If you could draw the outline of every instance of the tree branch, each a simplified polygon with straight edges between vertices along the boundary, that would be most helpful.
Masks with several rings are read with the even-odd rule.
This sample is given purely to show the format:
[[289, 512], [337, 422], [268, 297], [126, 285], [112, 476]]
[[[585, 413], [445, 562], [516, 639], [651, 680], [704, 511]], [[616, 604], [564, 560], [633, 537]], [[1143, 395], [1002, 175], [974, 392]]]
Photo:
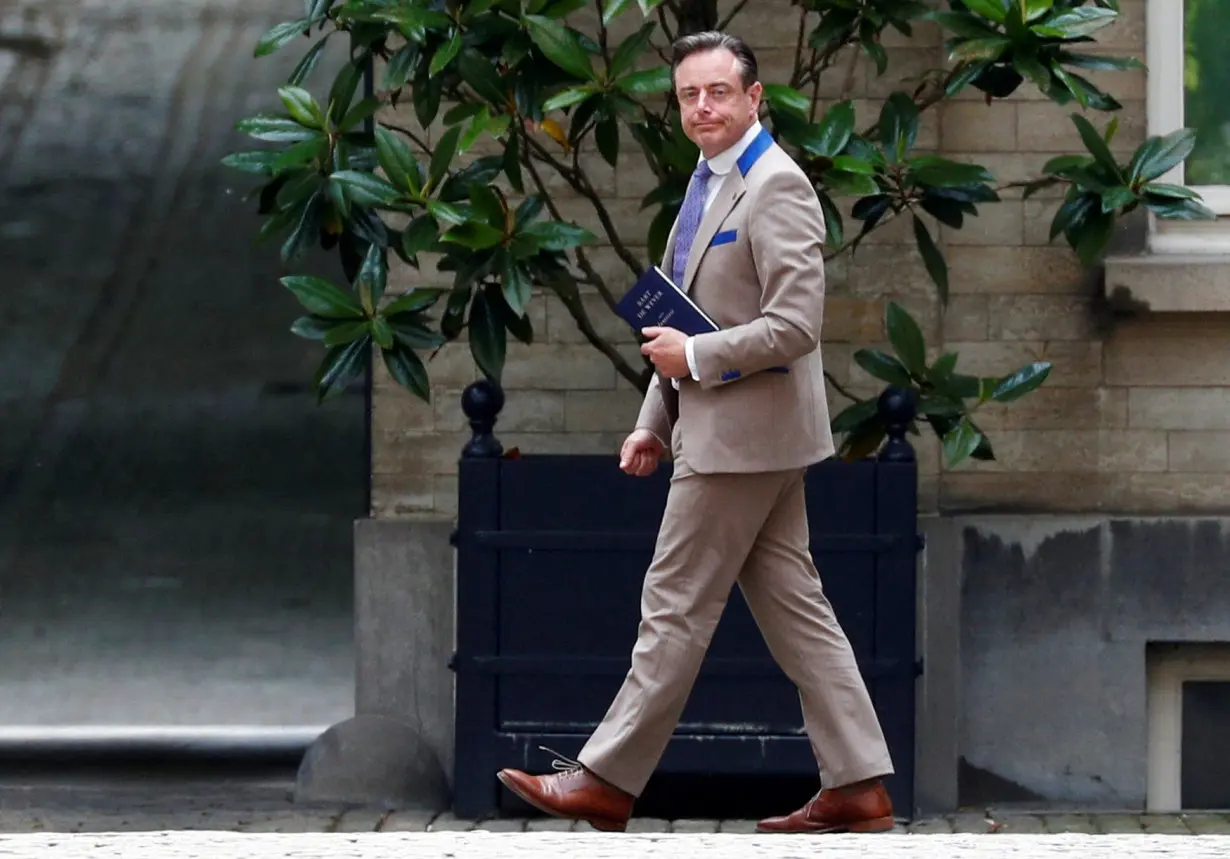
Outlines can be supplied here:
[[[589, 343], [607, 357], [622, 376], [644, 391], [644, 374], [636, 371], [616, 348], [597, 333], [578, 295], [576, 300], [570, 300], [558, 289], [556, 293]], [[548, 210], [556, 220], [563, 220], [561, 213], [547, 190], [544, 182], [529, 153], [524, 152], [524, 162]], [[580, 268], [605, 297], [610, 294], [602, 279], [593, 268], [582, 249], [574, 248]], [[523, 140], [528, 140], [528, 136], [522, 132]]]
[[861, 400], [838, 382], [829, 371], [825, 370], [823, 373], [824, 377], [834, 389], [840, 394], [853, 402], [858, 402]]
[[405, 136], [412, 142], [425, 152], [429, 159], [433, 154], [433, 150], [410, 129], [382, 120], [380, 124], [389, 129], [398, 132]]
[[[601, 222], [613, 249], [620, 258], [638, 278], [643, 273], [644, 269], [640, 261], [628, 249], [619, 236], [612, 219], [600, 196], [593, 187], [584, 171], [579, 169], [574, 170], [558, 160], [537, 141], [527, 135], [525, 138], [534, 154], [560, 174], [576, 192], [591, 202]], [[615, 303], [609, 292], [604, 290], [604, 295], [612, 309]]]
[[742, 10], [748, 4], [749, 0], [739, 0], [734, 7], [724, 19], [718, 23], [716, 30], [723, 31], [729, 26], [732, 21]]

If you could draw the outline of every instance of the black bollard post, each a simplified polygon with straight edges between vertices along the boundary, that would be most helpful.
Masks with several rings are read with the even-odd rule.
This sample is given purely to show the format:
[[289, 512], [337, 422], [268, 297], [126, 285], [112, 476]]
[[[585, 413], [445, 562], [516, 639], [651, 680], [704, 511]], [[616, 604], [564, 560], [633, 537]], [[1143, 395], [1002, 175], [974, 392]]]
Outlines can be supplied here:
[[878, 412], [886, 428], [887, 439], [878, 456], [878, 461], [888, 463], [915, 463], [915, 451], [906, 437], [909, 425], [916, 415], [917, 398], [913, 389], [906, 388], [888, 387], [880, 395], [877, 402]]
[[499, 458], [503, 453], [503, 447], [494, 434], [494, 426], [504, 405], [505, 397], [500, 386], [487, 379], [481, 379], [466, 386], [461, 398], [462, 409], [469, 421], [472, 431], [472, 439], [463, 447], [462, 458]]

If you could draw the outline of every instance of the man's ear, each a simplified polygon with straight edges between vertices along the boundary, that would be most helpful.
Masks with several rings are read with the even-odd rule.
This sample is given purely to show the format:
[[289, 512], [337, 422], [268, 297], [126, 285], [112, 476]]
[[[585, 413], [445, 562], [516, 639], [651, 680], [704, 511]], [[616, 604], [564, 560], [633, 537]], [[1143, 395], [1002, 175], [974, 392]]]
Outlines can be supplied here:
[[752, 100], [753, 105], [753, 114], [757, 113], [761, 102], [763, 91], [763, 87], [760, 81], [756, 81], [748, 87], [748, 93]]

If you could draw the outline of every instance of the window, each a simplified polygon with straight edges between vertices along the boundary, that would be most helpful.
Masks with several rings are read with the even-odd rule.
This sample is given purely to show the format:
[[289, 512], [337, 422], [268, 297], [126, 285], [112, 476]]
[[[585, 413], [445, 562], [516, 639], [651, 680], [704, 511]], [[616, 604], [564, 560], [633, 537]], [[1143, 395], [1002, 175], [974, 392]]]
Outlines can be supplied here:
[[[1210, 208], [1221, 216], [1230, 216], [1230, 97], [1230, 52], [1225, 51], [1225, 34], [1230, 28], [1230, 4], [1220, 0], [1148, 0], [1147, 7], [1148, 122], [1150, 135], [1163, 135], [1186, 126], [1197, 131], [1197, 145], [1185, 163], [1176, 167], [1163, 181], [1190, 186], [1199, 193]], [[1154, 222], [1151, 238], [1152, 250], [1193, 252], [1230, 250], [1230, 228], [1224, 220], [1195, 222]]]

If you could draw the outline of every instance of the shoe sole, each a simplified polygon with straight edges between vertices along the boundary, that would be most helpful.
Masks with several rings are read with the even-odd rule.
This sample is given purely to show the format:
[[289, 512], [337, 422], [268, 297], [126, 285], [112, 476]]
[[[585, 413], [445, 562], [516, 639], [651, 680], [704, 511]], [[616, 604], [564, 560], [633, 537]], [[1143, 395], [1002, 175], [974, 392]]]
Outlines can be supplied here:
[[554, 809], [547, 807], [523, 791], [514, 783], [507, 779], [503, 773], [497, 773], [497, 778], [505, 787], [517, 796], [538, 810], [554, 818], [573, 820], [589, 823], [594, 829], [604, 832], [625, 832], [627, 823], [601, 818], [576, 817], [563, 814]]
[[756, 832], [760, 834], [840, 834], [844, 833], [861, 834], [871, 834], [887, 832], [893, 829], [896, 824], [894, 817], [882, 817], [841, 826], [819, 827], [790, 830], [780, 830], [769, 828], [756, 827]]

